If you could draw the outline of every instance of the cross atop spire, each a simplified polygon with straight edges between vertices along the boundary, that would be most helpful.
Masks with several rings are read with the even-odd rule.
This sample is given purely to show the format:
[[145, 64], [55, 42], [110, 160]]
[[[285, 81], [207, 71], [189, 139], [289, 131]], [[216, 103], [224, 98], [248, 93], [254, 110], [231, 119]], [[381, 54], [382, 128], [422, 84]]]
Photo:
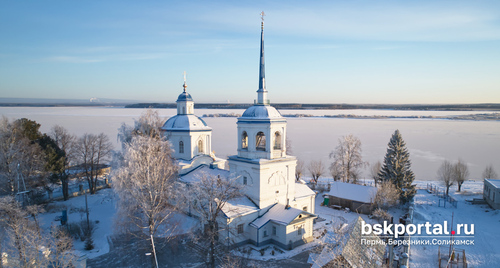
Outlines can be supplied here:
[[184, 92], [186, 92], [187, 85], [186, 82], [186, 71], [183, 72], [184, 78], [184, 85], [183, 83]]
[[257, 92], [258, 93], [258, 97], [257, 104], [266, 105], [270, 103], [267, 99], [267, 91], [265, 85], [265, 70], [264, 49], [264, 18], [265, 14], [263, 10], [260, 14], [262, 19], [261, 26], [261, 37], [260, 56], [260, 60], [259, 81], [259, 88]]

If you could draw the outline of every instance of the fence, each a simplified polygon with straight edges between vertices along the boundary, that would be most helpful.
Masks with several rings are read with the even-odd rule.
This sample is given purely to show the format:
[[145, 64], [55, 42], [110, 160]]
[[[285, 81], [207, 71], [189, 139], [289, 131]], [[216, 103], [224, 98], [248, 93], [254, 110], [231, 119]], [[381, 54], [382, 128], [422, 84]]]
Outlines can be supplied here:
[[[41, 189], [29, 191], [25, 195], [18, 197], [19, 199], [26, 200], [26, 202], [38, 204], [44, 203], [52, 201], [58, 201], [64, 199], [62, 192], [62, 188], [59, 184], [55, 187], [46, 189]], [[69, 196], [74, 197], [82, 195], [89, 192], [88, 184], [86, 180], [77, 180], [70, 181], [68, 188]], [[110, 184], [106, 176], [98, 178], [96, 185], [96, 189], [99, 190], [110, 187]]]
[[432, 184], [433, 183], [428, 183], [427, 186], [427, 191], [432, 194], [440, 198], [438, 202], [439, 207], [444, 206], [442, 207], [446, 208], [447, 203], [456, 208], [458, 203], [455, 199], [447, 194], [445, 190], [440, 187], [437, 186]]

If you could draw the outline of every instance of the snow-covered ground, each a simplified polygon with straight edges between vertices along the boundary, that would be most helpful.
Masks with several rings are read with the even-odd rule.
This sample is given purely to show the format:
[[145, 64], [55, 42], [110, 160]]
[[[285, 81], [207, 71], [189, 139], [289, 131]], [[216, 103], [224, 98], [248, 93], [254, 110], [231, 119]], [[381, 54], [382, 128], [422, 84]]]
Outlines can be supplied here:
[[[429, 193], [425, 190], [428, 182], [440, 186], [440, 182], [417, 181], [418, 192], [415, 198], [414, 224], [429, 222], [433, 224], [445, 221], [451, 222], [451, 216], [454, 211], [454, 223], [475, 224], [474, 245], [466, 245], [457, 247], [464, 249], [469, 267], [500, 267], [500, 214], [498, 210], [492, 210], [488, 205], [472, 205], [464, 200], [482, 197], [483, 181], [469, 181], [465, 182], [459, 194], [455, 185], [450, 188], [450, 193], [458, 202], [457, 208], [452, 207], [448, 202], [446, 208], [439, 206], [439, 197]], [[316, 201], [316, 213], [323, 221], [318, 221], [314, 226], [315, 241], [301, 246], [289, 251], [268, 245], [263, 247], [245, 246], [234, 252], [239, 255], [259, 260], [285, 259], [310, 249], [322, 243], [327, 243], [334, 238], [334, 228], [345, 223], [351, 223], [360, 215], [367, 223], [377, 223], [367, 216], [321, 206], [323, 201], [322, 194], [318, 194]], [[115, 205], [116, 201], [114, 193], [111, 189], [104, 189], [93, 195], [87, 195], [90, 212], [90, 221], [98, 221], [94, 237], [95, 249], [88, 251], [84, 250], [84, 242], [77, 240], [74, 246], [77, 251], [89, 258], [93, 258], [109, 252], [108, 238], [114, 233], [113, 222], [116, 211]], [[48, 228], [52, 225], [59, 225], [54, 219], [61, 214], [62, 209], [68, 209], [69, 223], [75, 223], [86, 219], [85, 210], [85, 196], [78, 196], [67, 201], [53, 202], [48, 207], [49, 211], [40, 215], [40, 220], [43, 228]], [[411, 245], [410, 267], [435, 267], [438, 259], [438, 245]], [[171, 221], [179, 226], [173, 235], [188, 232], [197, 226], [197, 221], [182, 214], [177, 214]], [[404, 213], [402, 209], [390, 210], [395, 219]], [[429, 239], [414, 235], [411, 239]]]
[[[442, 223], [447, 220], [450, 227], [453, 213], [453, 225], [460, 224], [474, 224], [475, 228], [474, 238], [469, 238], [474, 240], [474, 245], [461, 245], [456, 247], [465, 251], [468, 267], [500, 267], [500, 211], [491, 209], [488, 205], [474, 205], [464, 201], [467, 199], [478, 198], [482, 198], [483, 186], [483, 181], [468, 181], [463, 184], [461, 192], [457, 192], [457, 187], [453, 185], [450, 189], [450, 194], [458, 203], [456, 208], [447, 204], [446, 209], [441, 202], [439, 207], [439, 197], [429, 193], [424, 189], [419, 190], [415, 198], [415, 203], [414, 224], [429, 222], [432, 224]], [[436, 267], [438, 260], [438, 245], [411, 245], [410, 267]], [[426, 188], [426, 183], [433, 183], [440, 186], [440, 182], [416, 182], [420, 188]], [[417, 234], [411, 239], [419, 239]], [[428, 237], [420, 239], [430, 239]]]
[[[116, 212], [116, 197], [112, 189], [103, 189], [93, 195], [87, 194], [90, 221], [95, 223], [96, 229], [93, 238], [95, 248], [89, 251], [85, 250], [85, 242], [80, 240], [74, 240], [74, 248], [81, 256], [85, 256], [90, 259], [105, 254], [109, 252], [109, 247], [108, 238], [115, 233], [114, 224], [114, 219]], [[51, 202], [47, 207], [48, 211], [40, 215], [40, 220], [42, 228], [47, 229], [52, 225], [59, 225], [60, 221], [55, 221], [55, 218], [61, 216], [63, 210], [68, 209], [68, 224], [77, 223], [86, 220], [85, 205], [85, 196], [71, 197], [68, 201]], [[186, 233], [197, 226], [197, 221], [180, 213], [175, 213], [167, 223], [170, 226], [178, 226], [173, 230], [167, 234], [171, 236]], [[159, 237], [166, 236], [159, 234]]]

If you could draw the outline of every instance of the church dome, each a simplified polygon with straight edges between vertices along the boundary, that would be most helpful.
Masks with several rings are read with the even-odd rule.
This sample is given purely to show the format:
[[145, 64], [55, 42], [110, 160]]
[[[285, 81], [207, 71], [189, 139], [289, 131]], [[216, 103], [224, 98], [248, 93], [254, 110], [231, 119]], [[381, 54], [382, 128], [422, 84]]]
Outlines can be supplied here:
[[190, 114], [188, 115], [177, 115], [170, 118], [166, 121], [162, 128], [163, 130], [172, 131], [182, 131], [205, 130], [212, 130], [208, 126], [204, 120], [195, 115]]
[[177, 102], [182, 101], [193, 101], [193, 100], [190, 94], [186, 92], [181, 93], [178, 97]]
[[255, 105], [250, 107], [243, 113], [242, 117], [245, 118], [271, 118], [269, 119], [276, 118], [282, 118], [282, 116], [279, 111], [277, 111], [274, 107], [267, 105]]

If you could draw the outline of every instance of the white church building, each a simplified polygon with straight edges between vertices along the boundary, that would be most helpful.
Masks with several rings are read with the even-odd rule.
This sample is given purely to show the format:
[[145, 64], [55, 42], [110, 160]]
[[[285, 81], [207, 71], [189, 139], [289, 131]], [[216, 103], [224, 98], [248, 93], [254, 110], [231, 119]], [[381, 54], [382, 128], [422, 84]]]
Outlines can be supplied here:
[[225, 161], [217, 158], [211, 152], [211, 128], [200, 118], [194, 115], [194, 103], [191, 95], [186, 92], [186, 84], [184, 84], [184, 92], [177, 98], [177, 115], [167, 120], [162, 129], [164, 134], [174, 147], [176, 157], [181, 165], [180, 182], [193, 183], [204, 174], [218, 176], [237, 177], [238, 182], [242, 184], [243, 197], [230, 200], [223, 208], [224, 215], [219, 220], [219, 228], [234, 231], [220, 232], [219, 239], [230, 241], [234, 247], [249, 243], [260, 246], [272, 243], [286, 249], [290, 249], [313, 240], [313, 224], [315, 217], [315, 194], [307, 185], [295, 182], [296, 157], [287, 155], [286, 148], [287, 121], [275, 108], [270, 105], [265, 84], [264, 43], [264, 22], [261, 26], [261, 37], [259, 87], [254, 105], [248, 108], [237, 120], [237, 153], [226, 160], [230, 170], [224, 169]]

